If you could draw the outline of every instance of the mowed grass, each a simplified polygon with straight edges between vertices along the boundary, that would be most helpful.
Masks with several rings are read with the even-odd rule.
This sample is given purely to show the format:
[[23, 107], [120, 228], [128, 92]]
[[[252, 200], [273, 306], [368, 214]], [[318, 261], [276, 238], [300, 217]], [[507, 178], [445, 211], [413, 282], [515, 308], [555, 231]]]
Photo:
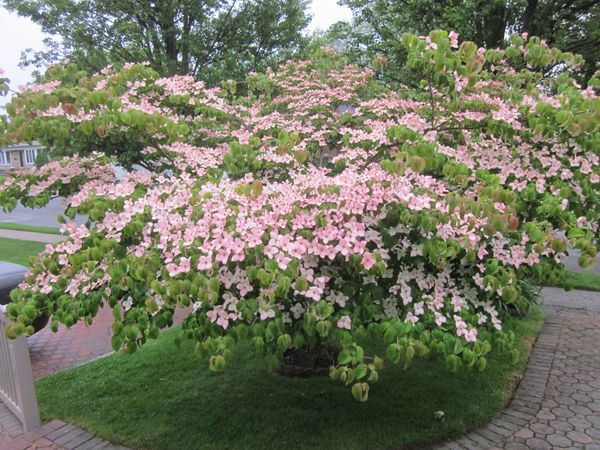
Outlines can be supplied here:
[[600, 274], [596, 273], [586, 272], [573, 272], [571, 271], [567, 273], [568, 279], [571, 283], [574, 289], [578, 289], [594, 291], [600, 291]]
[[27, 266], [29, 265], [29, 257], [37, 255], [44, 250], [46, 244], [32, 241], [26, 241], [4, 238], [0, 238], [0, 261], [6, 261]]
[[0, 222], [0, 229], [14, 230], [21, 231], [25, 231], [41, 233], [50, 234], [61, 234], [59, 227], [54, 227], [38, 226], [22, 224], [6, 222]]
[[[490, 356], [487, 370], [482, 373], [471, 372], [449, 373], [440, 359], [416, 361], [407, 371], [387, 362], [378, 383], [372, 384], [368, 401], [362, 404], [354, 400], [348, 387], [332, 382], [328, 377], [307, 379], [282, 377], [266, 370], [263, 360], [247, 345], [239, 344], [223, 373], [211, 373], [206, 362], [194, 356], [193, 343], [185, 340], [179, 349], [174, 344], [175, 337], [183, 333], [177, 328], [166, 332], [156, 341], [150, 342], [133, 355], [115, 354], [77, 368], [40, 379], [35, 383], [43, 420], [60, 419], [76, 424], [104, 438], [134, 448], [157, 449], [370, 449], [412, 447], [455, 436], [490, 420], [506, 403], [526, 362], [531, 345], [543, 322], [543, 312], [537, 306], [526, 319], [511, 319], [504, 325], [518, 335], [522, 353], [518, 366], [511, 365], [508, 356]], [[434, 419], [434, 411], [445, 411], [445, 420], [439, 422]], [[377, 348], [380, 355], [384, 346], [372, 344], [366, 348]]]

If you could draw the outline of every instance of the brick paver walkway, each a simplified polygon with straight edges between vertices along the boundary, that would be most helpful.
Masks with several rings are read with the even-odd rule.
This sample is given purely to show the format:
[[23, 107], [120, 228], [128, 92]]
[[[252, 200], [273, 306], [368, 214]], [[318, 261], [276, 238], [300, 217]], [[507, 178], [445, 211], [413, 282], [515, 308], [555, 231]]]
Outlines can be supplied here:
[[573, 449], [600, 450], [600, 293], [574, 291], [567, 293], [559, 289], [546, 288], [544, 292], [544, 309], [546, 313], [546, 322], [535, 346], [523, 378], [509, 406], [489, 424], [455, 441], [435, 448], [442, 449], [480, 450], [485, 449], [528, 450]]
[[111, 310], [107, 307], [103, 307], [99, 312], [92, 325], [88, 327], [82, 322], [77, 323], [69, 329], [61, 325], [56, 334], [51, 331], [49, 326], [28, 338], [33, 374], [35, 378], [80, 365], [85, 362], [102, 356], [112, 352], [111, 342], [112, 332], [111, 327], [113, 319]]
[[0, 428], [0, 449], [5, 450], [101, 450], [129, 450], [125, 447], [119, 446], [97, 437], [95, 437], [86, 431], [61, 421], [55, 420], [35, 430], [25, 433], [20, 433], [13, 437], [2, 428]]
[[[113, 317], [109, 307], [104, 306], [97, 314], [92, 325], [88, 327], [82, 321], [69, 328], [61, 325], [56, 333], [52, 333], [49, 326], [28, 338], [31, 361], [34, 378], [43, 376], [80, 365], [91, 360], [99, 358], [112, 352], [111, 342]], [[173, 321], [178, 324], [188, 311], [182, 310], [176, 310]]]

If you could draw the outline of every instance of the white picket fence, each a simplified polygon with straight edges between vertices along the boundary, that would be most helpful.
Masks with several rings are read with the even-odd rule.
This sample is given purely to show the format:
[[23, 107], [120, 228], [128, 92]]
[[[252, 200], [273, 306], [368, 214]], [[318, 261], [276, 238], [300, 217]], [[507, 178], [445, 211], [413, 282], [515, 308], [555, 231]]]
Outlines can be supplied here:
[[5, 327], [9, 320], [5, 312], [5, 307], [0, 304], [0, 399], [22, 423], [25, 433], [41, 426], [40, 421], [29, 353], [26, 337], [22, 335], [13, 340], [7, 338], [4, 331]]

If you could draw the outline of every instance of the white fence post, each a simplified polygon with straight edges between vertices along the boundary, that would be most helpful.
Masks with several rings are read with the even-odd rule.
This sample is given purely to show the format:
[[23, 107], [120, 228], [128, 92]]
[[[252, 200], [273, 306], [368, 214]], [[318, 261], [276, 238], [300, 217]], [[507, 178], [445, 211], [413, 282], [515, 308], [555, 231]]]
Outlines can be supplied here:
[[28, 347], [26, 337], [22, 335], [13, 340], [8, 339], [5, 334], [4, 329], [9, 320], [5, 312], [5, 306], [0, 306], [0, 398], [22, 423], [25, 433], [41, 426]]

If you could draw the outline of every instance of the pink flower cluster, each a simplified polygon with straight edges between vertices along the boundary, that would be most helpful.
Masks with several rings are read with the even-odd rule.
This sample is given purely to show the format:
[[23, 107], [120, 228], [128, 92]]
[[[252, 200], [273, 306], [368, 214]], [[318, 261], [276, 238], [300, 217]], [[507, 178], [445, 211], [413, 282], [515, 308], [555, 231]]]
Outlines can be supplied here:
[[[116, 284], [109, 274], [99, 277], [80, 267], [72, 256], [83, 253], [94, 239], [110, 239], [126, 248], [125, 271], [129, 274], [146, 261], [159, 257], [162, 269], [152, 275], [165, 293], [159, 294], [147, 287], [148, 295], [161, 296], [162, 309], [191, 299], [193, 314], [224, 330], [236, 323], [281, 319], [292, 323], [324, 301], [333, 307], [336, 327], [347, 331], [359, 326], [361, 302], [372, 301], [378, 312], [372, 320], [400, 319], [406, 323], [449, 328], [468, 344], [477, 341], [478, 327], [502, 328], [497, 307], [503, 300], [503, 289], [515, 288], [518, 277], [542, 262], [561, 263], [566, 251], [552, 248], [558, 226], [550, 211], [538, 220], [531, 216], [547, 194], [573, 193], [559, 201], [559, 211], [573, 210], [566, 225], [597, 231], [598, 219], [578, 219], [600, 188], [599, 156], [560, 130], [543, 138], [529, 128], [529, 116], [540, 101], [556, 109], [567, 102], [562, 93], [551, 96], [534, 88], [523, 102], [509, 94], [503, 82], [478, 81], [473, 88], [456, 74], [459, 109], [449, 103], [442, 92], [431, 90], [439, 117], [433, 118], [423, 95], [372, 88], [373, 74], [350, 65], [322, 70], [316, 62], [291, 62], [263, 76], [269, 92], [250, 92], [246, 99], [231, 101], [218, 89], [210, 89], [188, 77], [132, 80], [120, 87], [118, 113], [135, 110], [191, 129], [167, 142], [164, 129], [147, 129], [148, 137], [159, 143], [142, 152], [157, 164], [155, 172], [132, 172], [117, 181], [106, 159], [75, 157], [57, 161], [0, 185], [0, 193], [17, 187], [33, 196], [58, 191], [61, 185], [77, 184], [66, 204], [85, 213], [101, 201], [105, 212], [89, 228], [68, 227], [69, 241], [47, 248], [43, 256], [56, 260], [60, 269], [33, 274], [22, 288], [52, 296], [58, 279], [68, 280], [66, 291], [73, 299]], [[198, 274], [219, 283], [219, 298], [200, 299], [199, 293], [165, 288], [175, 282], [193, 282]], [[40, 112], [40, 116], [59, 116], [70, 122], [90, 121], [106, 112], [107, 105], [68, 114], [61, 105]], [[517, 211], [518, 201], [506, 197], [504, 190], [535, 196], [530, 210]], [[92, 80], [99, 91], [116, 82], [109, 68]], [[543, 229], [548, 238], [542, 242], [524, 229], [526, 219]], [[257, 304], [254, 317], [248, 319], [240, 309], [249, 298]], [[444, 175], [443, 170], [461, 165], [468, 169], [463, 178]], [[399, 142], [390, 130], [408, 130], [419, 137]], [[50, 94], [60, 83], [50, 82], [28, 90]], [[110, 251], [99, 262], [103, 268], [120, 263]], [[353, 288], [354, 282], [379, 293], [370, 297]], [[247, 170], [243, 175], [229, 171], [231, 160]], [[511, 133], [492, 133], [487, 127], [510, 128]], [[458, 35], [450, 33], [451, 48], [457, 48]], [[427, 50], [436, 51], [437, 45], [427, 36]], [[112, 124], [111, 132], [128, 129], [124, 124]], [[141, 220], [144, 224], [132, 234], [129, 226]], [[199, 107], [195, 113], [185, 111], [185, 106]], [[172, 96], [186, 99], [175, 106]], [[106, 300], [116, 301], [110, 288]], [[494, 273], [489, 260], [500, 266]], [[591, 90], [584, 97], [598, 99]], [[499, 182], [483, 181], [483, 174]]]

